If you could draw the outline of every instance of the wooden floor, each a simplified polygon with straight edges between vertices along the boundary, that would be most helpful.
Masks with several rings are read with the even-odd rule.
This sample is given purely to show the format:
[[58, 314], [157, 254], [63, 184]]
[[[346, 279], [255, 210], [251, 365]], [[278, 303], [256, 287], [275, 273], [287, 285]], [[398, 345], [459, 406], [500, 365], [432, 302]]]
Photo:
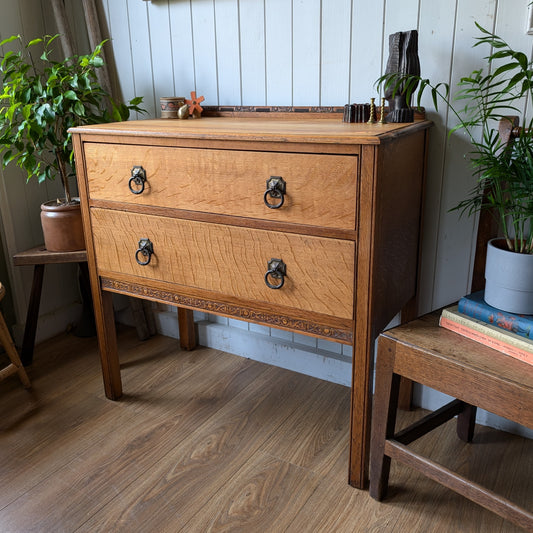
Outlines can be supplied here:
[[[14, 377], [0, 383], [1, 412], [0, 425], [0, 529], [1, 533], [32, 532], [203, 532], [208, 531], [245, 532], [477, 532], [490, 533], [520, 531], [489, 512], [403, 467], [393, 466], [391, 496], [384, 504], [373, 501], [367, 493], [347, 486], [349, 389], [203, 347], [193, 352], [180, 352], [176, 340], [159, 336], [141, 343], [132, 330], [122, 330], [119, 337], [125, 396], [119, 403], [104, 399], [95, 340], [61, 336], [38, 346], [30, 373], [34, 390], [25, 392]], [[533, 442], [481, 427], [472, 446], [456, 440], [452, 426], [448, 425], [417, 443], [449, 467], [457, 468], [521, 504], [533, 509]], [[409, 413], [402, 415], [404, 423], [414, 416]]]

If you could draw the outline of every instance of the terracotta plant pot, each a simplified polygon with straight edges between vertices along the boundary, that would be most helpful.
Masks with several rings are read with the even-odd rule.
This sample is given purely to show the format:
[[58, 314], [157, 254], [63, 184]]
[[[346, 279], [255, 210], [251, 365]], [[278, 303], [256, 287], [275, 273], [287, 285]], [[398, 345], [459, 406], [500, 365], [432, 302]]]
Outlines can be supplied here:
[[50, 251], [73, 251], [85, 249], [85, 245], [80, 207], [79, 203], [63, 204], [59, 204], [55, 201], [44, 202], [41, 206], [41, 221], [44, 237], [46, 249]]
[[485, 274], [486, 282], [484, 299], [490, 305], [501, 310], [519, 314], [533, 314], [533, 255], [508, 251], [504, 239], [492, 239], [488, 244]]

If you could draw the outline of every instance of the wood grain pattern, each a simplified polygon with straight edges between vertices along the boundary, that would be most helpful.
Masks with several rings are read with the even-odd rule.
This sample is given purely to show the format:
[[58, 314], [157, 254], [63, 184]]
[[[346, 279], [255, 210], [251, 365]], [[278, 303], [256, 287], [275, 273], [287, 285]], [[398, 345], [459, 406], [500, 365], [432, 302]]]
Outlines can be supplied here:
[[[343, 318], [352, 319], [354, 264], [355, 246], [354, 242], [308, 236], [288, 235], [272, 232], [159, 217], [139, 215], [109, 210], [91, 209], [91, 217], [99, 272], [114, 272], [134, 275], [140, 277], [167, 281], [251, 300], [262, 301]], [[267, 287], [264, 280], [270, 258], [280, 258], [287, 264], [287, 274], [284, 286], [278, 291]], [[148, 238], [154, 243], [154, 253], [149, 265], [143, 266], [136, 263], [135, 254], [140, 238]]]
[[[201, 157], [196, 149], [100, 144], [86, 143], [85, 153], [91, 199], [123, 202], [230, 215], [354, 230], [355, 226], [357, 159], [353, 157], [311, 154], [277, 153], [218, 150], [202, 150]], [[272, 176], [281, 176], [288, 185], [283, 207], [277, 209], [268, 208], [264, 202], [266, 182]], [[143, 166], [147, 179], [144, 192], [137, 195], [130, 192], [128, 184], [133, 166]], [[280, 200], [268, 199], [273, 204]], [[336, 204], [332, 210], [333, 197]]]
[[[398, 342], [397, 350], [402, 353], [394, 370], [416, 382], [421, 382], [439, 390], [443, 385], [443, 379], [446, 375], [446, 384], [447, 394], [474, 405], [484, 404], [490, 407], [491, 412], [513, 420], [520, 420], [525, 426], [533, 428], [533, 376], [527, 364], [483, 345], [470, 340], [438, 326], [438, 312], [424, 316], [406, 326], [383, 333], [384, 337]], [[431, 362], [435, 360], [450, 360], [453, 364], [446, 370], [447, 374], [440, 374], [435, 371], [436, 365]], [[466, 372], [475, 385], [465, 388], [464, 378]], [[513, 398], [512, 404], [496, 400], [500, 396]]]
[[[191, 352], [180, 351], [176, 339], [157, 336], [140, 342], [133, 328], [118, 328], [124, 378], [128, 391], [120, 402], [107, 402], [102, 392], [96, 340], [63, 335], [37, 346], [37, 358], [31, 369], [33, 391], [24, 390], [15, 379], [3, 382], [0, 428], [2, 490], [0, 494], [0, 523], [5, 531], [100, 531], [158, 533], [210, 531], [316, 531], [350, 533], [361, 530], [425, 532], [442, 531], [518, 533], [521, 529], [401, 465], [392, 464], [395, 485], [388, 503], [379, 503], [346, 484], [346, 463], [348, 456], [350, 389], [211, 349], [200, 348]], [[533, 502], [533, 452], [531, 441], [487, 428], [477, 428], [473, 445], [458, 442], [449, 423], [416, 445], [450, 468], [457, 469], [525, 506]], [[400, 425], [413, 421], [420, 413], [400, 413]]]
[[338, 118], [331, 120], [317, 120], [300, 118], [296, 120], [274, 118], [270, 119], [260, 118], [227, 118], [207, 117], [200, 120], [182, 121], [178, 120], [150, 119], [134, 123], [130, 122], [111, 123], [76, 127], [71, 130], [75, 133], [118, 135], [141, 137], [149, 137], [222, 140], [297, 143], [307, 143], [307, 142], [344, 145], [355, 144], [378, 144], [391, 138], [410, 134], [418, 130], [427, 128], [431, 123], [423, 120], [410, 124], [377, 124], [372, 126], [354, 123], [344, 123]]

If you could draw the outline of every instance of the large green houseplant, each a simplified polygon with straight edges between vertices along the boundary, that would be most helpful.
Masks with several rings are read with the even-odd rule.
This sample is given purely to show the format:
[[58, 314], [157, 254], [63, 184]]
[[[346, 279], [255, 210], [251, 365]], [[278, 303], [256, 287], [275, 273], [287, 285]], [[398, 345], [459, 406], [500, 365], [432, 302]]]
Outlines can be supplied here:
[[[131, 111], [141, 111], [139, 105], [143, 98], [135, 98], [127, 104], [117, 105], [103, 89], [97, 79], [96, 70], [104, 65], [101, 55], [103, 43], [99, 45], [89, 54], [56, 60], [53, 48], [58, 35], [35, 39], [26, 44], [19, 34], [1, 41], [0, 47], [13, 47], [1, 57], [0, 70], [2, 89], [0, 108], [0, 150], [3, 167], [15, 163], [26, 172], [27, 180], [36, 179], [40, 182], [60, 177], [65, 196], [52, 203], [76, 211], [79, 202], [71, 193], [70, 180], [75, 174], [71, 136], [68, 129], [79, 125], [126, 120]], [[83, 240], [79, 244], [79, 238], [70, 243], [66, 242], [65, 247], [83, 248]], [[44, 209], [53, 209], [48, 203], [43, 205]], [[46, 225], [43, 220], [46, 245]], [[81, 229], [81, 221], [76, 224]], [[61, 216], [53, 215], [57, 220]]]
[[[453, 208], [469, 215], [488, 209], [498, 220], [504, 240], [503, 247], [520, 257], [519, 262], [532, 262], [533, 255], [533, 122], [523, 117], [516, 136], [510, 144], [499, 133], [499, 126], [513, 115], [521, 115], [524, 101], [533, 102], [533, 65], [524, 52], [514, 50], [505, 40], [476, 24], [481, 35], [475, 38], [474, 46], [486, 46], [489, 52], [485, 59], [485, 69], [480, 68], [461, 78], [453, 96], [447, 83], [436, 83], [418, 76], [389, 73], [378, 79], [378, 86], [404, 91], [408, 101], [416, 94], [418, 107], [425, 92], [430, 91], [435, 108], [439, 108], [439, 102], [443, 102], [457, 119], [457, 125], [448, 133], [464, 132], [470, 143], [471, 149], [467, 154], [476, 178], [476, 183], [470, 195]], [[533, 291], [532, 302], [527, 304], [527, 310], [506, 309], [515, 311], [533, 313]], [[521, 295], [513, 294], [512, 299], [520, 299]], [[487, 285], [486, 298], [491, 289]], [[505, 273], [494, 275], [503, 277]], [[514, 129], [510, 123], [508, 129]], [[529, 276], [533, 281], [533, 272]], [[491, 246], [498, 246], [495, 241]]]

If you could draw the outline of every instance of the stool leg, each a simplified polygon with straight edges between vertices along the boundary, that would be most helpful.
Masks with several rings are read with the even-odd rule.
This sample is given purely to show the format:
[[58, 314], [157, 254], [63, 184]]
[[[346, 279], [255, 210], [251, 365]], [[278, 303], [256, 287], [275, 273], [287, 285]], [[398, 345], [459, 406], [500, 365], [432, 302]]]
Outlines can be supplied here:
[[395, 345], [386, 338], [379, 338], [378, 343], [374, 400], [372, 423], [372, 428], [370, 458], [370, 480], [369, 491], [371, 496], [378, 500], [384, 499], [387, 491], [390, 467], [390, 457], [386, 456], [384, 452], [386, 439], [393, 437], [395, 429], [397, 411], [400, 386], [400, 376], [393, 373], [395, 354]]
[[0, 312], [0, 341], [4, 348], [12, 364], [15, 368], [24, 387], [29, 388], [31, 385], [29, 379], [20, 359], [2, 314]]
[[42, 288], [44, 272], [44, 264], [35, 264], [32, 286], [27, 314], [23, 341], [20, 358], [24, 366], [26, 366], [32, 363], [38, 317], [39, 311]]
[[477, 407], [469, 404], [465, 404], [462, 412], [458, 415], [457, 422], [457, 434], [459, 438], [465, 442], [471, 442], [473, 438], [474, 434], [476, 415], [477, 411]]

